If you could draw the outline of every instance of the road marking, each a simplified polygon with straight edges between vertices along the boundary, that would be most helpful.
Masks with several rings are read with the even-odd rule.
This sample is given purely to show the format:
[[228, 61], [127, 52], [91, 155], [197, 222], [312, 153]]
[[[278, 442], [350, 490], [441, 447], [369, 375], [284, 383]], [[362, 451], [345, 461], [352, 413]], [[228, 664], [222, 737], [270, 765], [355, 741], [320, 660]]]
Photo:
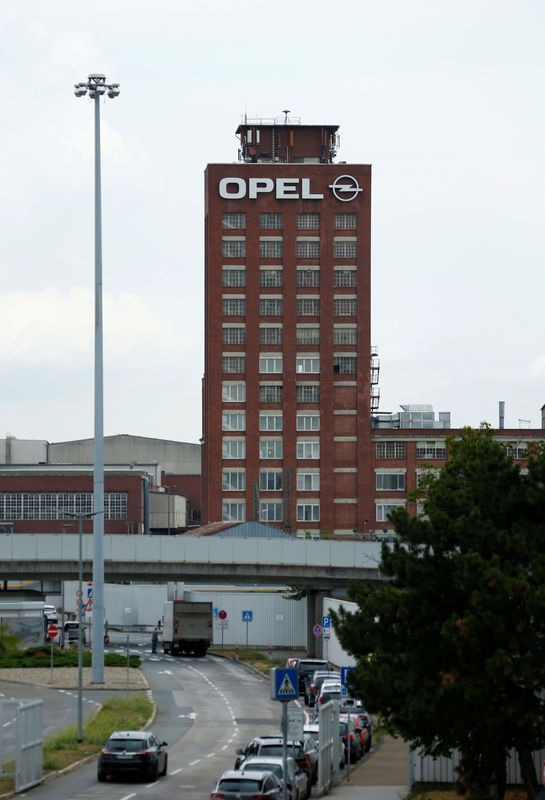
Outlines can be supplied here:
[[205, 755], [206, 758], [214, 757], [215, 755], [215, 753], [210, 753]]
[[179, 768], [175, 770], [168, 773], [170, 775], [175, 775], [181, 772], [183, 768]]
[[125, 796], [120, 800], [130, 800], [130, 798], [136, 797], [136, 793], [132, 793], [130, 794]]
[[[198, 759], [191, 762], [190, 762], [189, 766], [192, 766], [197, 764], [201, 762], [199, 761], [202, 759]], [[122, 800], [124, 800], [123, 798]]]
[[222, 749], [222, 750], [226, 750], [228, 748], [228, 744], [227, 744], [223, 746]]

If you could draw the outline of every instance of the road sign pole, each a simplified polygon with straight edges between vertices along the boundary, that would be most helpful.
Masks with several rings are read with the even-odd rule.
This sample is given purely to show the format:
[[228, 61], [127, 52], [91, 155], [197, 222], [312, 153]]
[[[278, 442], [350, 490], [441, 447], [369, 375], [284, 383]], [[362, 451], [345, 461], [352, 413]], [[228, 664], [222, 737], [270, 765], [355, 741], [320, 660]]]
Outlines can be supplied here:
[[248, 649], [249, 629], [249, 623], [247, 620], [246, 625], [246, 658], [248, 662], [249, 657], [248, 653]]
[[[283, 782], [283, 800], [287, 800], [287, 726], [287, 709], [288, 703], [283, 701], [282, 706], [282, 748], [283, 770], [284, 779]], [[310, 775], [309, 780], [310, 782]]]
[[53, 676], [53, 640], [51, 637], [50, 642], [50, 682], [52, 682]]

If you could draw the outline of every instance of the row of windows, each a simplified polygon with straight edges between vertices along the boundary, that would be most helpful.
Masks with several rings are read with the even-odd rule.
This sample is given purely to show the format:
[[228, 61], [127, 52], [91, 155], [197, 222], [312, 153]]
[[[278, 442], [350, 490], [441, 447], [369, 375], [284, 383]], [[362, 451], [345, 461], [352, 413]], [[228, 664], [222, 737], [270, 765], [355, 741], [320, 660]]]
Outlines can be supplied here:
[[[246, 241], [242, 238], [230, 238], [224, 237], [222, 241], [222, 258], [246, 258]], [[262, 239], [259, 243], [259, 256], [263, 258], [278, 259], [284, 258], [283, 239]], [[357, 241], [347, 240], [349, 241], [333, 241], [333, 258], [338, 259], [357, 259]], [[302, 259], [320, 259], [320, 241], [302, 241], [296, 241], [296, 257]]]
[[[246, 474], [245, 469], [224, 469], [222, 473], [222, 491], [246, 491]], [[400, 472], [395, 474], [376, 474], [376, 491], [405, 491], [405, 474]], [[262, 470], [259, 474], [259, 491], [283, 491], [283, 470]], [[298, 469], [296, 476], [296, 491], [320, 491], [320, 471], [306, 472]]]
[[[446, 459], [446, 445], [444, 441], [418, 441], [416, 444], [416, 458], [439, 459]], [[376, 458], [401, 459], [406, 459], [406, 443], [394, 441], [376, 442]]]
[[[222, 356], [222, 373], [227, 374], [244, 374], [246, 370], [246, 357], [242, 355]], [[357, 356], [333, 356], [333, 372], [337, 374], [357, 374]], [[277, 356], [259, 357], [259, 374], [281, 374], [283, 370], [283, 356]], [[297, 357], [296, 362], [296, 373], [301, 374], [320, 374], [320, 362], [319, 357]], [[227, 343], [238, 344], [244, 344], [243, 340], [237, 341], [231, 340]]]
[[[353, 297], [342, 296], [333, 299], [333, 316], [357, 316], [357, 298]], [[246, 316], [246, 298], [223, 296], [222, 301], [222, 316]], [[283, 299], [270, 296], [261, 296], [259, 302], [259, 315], [264, 316], [283, 316]], [[296, 299], [296, 316], [320, 316], [320, 299], [311, 297], [301, 297]]]
[[[93, 493], [26, 493], [0, 493], [0, 519], [7, 520], [27, 519], [32, 520], [62, 520], [71, 519], [77, 514], [91, 514], [93, 510]], [[127, 493], [105, 493], [104, 498], [105, 520], [127, 519]]]
[[[246, 459], [246, 438], [223, 437], [222, 444], [222, 459]], [[260, 439], [259, 444], [259, 459], [283, 459], [283, 441], [280, 437], [275, 439]], [[296, 443], [296, 457], [299, 459], [307, 459], [318, 460], [320, 457], [320, 444], [319, 440], [303, 440]]]
[[[224, 411], [222, 414], [222, 431], [246, 431], [246, 411]], [[259, 414], [259, 430], [264, 431], [283, 431], [283, 415], [280, 410], [279, 412], [263, 412]], [[296, 414], [296, 431], [320, 431], [320, 417], [318, 412], [310, 413], [305, 412]]]
[[[348, 288], [357, 286], [357, 269], [353, 268], [334, 268], [333, 275], [333, 288]], [[303, 288], [320, 288], [320, 268], [306, 269], [302, 268], [296, 270], [296, 286]], [[224, 267], [222, 271], [222, 287], [246, 287], [246, 268], [230, 268]], [[283, 287], [283, 268], [260, 267], [259, 282], [261, 287]]]
[[[243, 212], [224, 212], [222, 216], [222, 229], [241, 230], [246, 229], [246, 214]], [[259, 224], [261, 229], [268, 230], [282, 230], [283, 226], [283, 213], [272, 212], [259, 214]], [[297, 213], [296, 226], [298, 230], [320, 230], [320, 213]], [[355, 230], [357, 227], [357, 215], [354, 213], [336, 213], [334, 216], [334, 230]]]
[[[309, 503], [296, 503], [296, 518], [298, 522], [317, 522], [320, 518], [320, 506], [319, 502], [313, 502]], [[263, 522], [278, 522], [283, 520], [283, 507], [282, 502], [260, 502], [260, 520]], [[236, 521], [240, 522], [245, 521], [246, 517], [245, 510], [245, 502], [222, 502], [222, 521]]]
[[[223, 402], [229, 402], [233, 403], [246, 401], [246, 387], [245, 383], [226, 383], [224, 382], [222, 386], [222, 398]], [[282, 384], [263, 384], [259, 386], [259, 401], [263, 403], [281, 403], [283, 400], [283, 388]], [[320, 389], [319, 385], [309, 384], [298, 384], [296, 387], [296, 401], [299, 403], [320, 403]]]
[[[222, 344], [242, 345], [246, 343], [246, 330], [245, 325], [227, 324], [222, 327]], [[266, 344], [281, 345], [283, 341], [283, 329], [281, 325], [259, 325], [259, 344]], [[320, 345], [320, 326], [310, 327], [298, 325], [296, 329], [296, 344], [305, 345]], [[333, 335], [333, 345], [357, 345], [357, 326], [349, 327], [334, 326]]]

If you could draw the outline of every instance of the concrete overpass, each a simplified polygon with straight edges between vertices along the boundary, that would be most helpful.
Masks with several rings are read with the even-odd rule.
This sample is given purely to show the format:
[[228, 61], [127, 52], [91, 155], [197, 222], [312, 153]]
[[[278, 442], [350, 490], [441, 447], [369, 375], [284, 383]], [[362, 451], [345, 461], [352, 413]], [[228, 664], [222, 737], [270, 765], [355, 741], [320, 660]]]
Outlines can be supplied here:
[[[297, 585], [308, 589], [307, 604], [309, 621], [316, 618], [315, 608], [323, 596], [345, 597], [347, 582], [351, 579], [381, 581], [379, 569], [381, 543], [375, 542], [323, 540], [256, 538], [131, 535], [104, 535], [104, 564], [105, 580], [109, 582], [132, 581], [203, 583], [225, 583], [269, 585]], [[79, 536], [72, 534], [0, 534], [0, 580], [38, 580], [52, 582], [77, 579], [79, 563]], [[82, 539], [83, 580], [92, 580], [93, 543], [91, 534], [83, 534]], [[315, 649], [315, 638], [310, 630], [307, 639], [310, 652]]]

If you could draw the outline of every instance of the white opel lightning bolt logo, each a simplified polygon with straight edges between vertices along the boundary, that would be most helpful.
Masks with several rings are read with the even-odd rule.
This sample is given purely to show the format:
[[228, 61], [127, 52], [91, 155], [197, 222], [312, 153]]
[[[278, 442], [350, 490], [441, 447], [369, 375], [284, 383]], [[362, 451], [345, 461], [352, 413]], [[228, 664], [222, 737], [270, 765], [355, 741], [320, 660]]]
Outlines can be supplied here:
[[[334, 196], [339, 200], [345, 202], [349, 202], [356, 198], [359, 193], [363, 191], [363, 188], [359, 186], [358, 181], [353, 177], [349, 175], [341, 175], [336, 178], [333, 184], [329, 185], [329, 187], [333, 192]], [[342, 196], [344, 192], [350, 196]]]

